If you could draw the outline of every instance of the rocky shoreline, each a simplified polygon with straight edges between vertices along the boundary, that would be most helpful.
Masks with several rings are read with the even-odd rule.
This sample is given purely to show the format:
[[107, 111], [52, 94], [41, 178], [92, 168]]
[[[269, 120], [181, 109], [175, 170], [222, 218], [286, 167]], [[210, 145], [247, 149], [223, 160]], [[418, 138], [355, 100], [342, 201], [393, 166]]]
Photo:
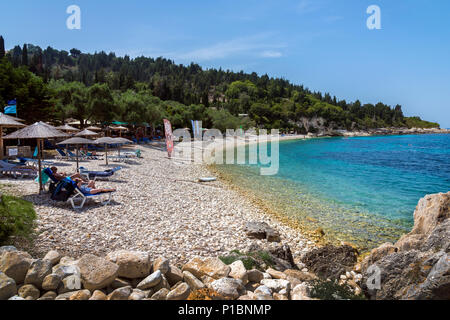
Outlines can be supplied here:
[[[415, 224], [413, 230], [394, 244], [385, 244], [374, 250], [362, 262], [358, 263], [358, 251], [349, 245], [336, 246], [328, 245], [305, 252], [299, 259], [294, 259], [289, 245], [270, 241], [280, 241], [279, 234], [267, 224], [249, 223], [245, 229], [249, 237], [263, 240], [264, 246], [253, 244], [244, 251], [234, 250], [221, 257], [193, 257], [188, 262], [178, 266], [162, 256], [153, 259], [154, 253], [144, 251], [122, 250], [113, 251], [104, 256], [84, 254], [77, 259], [61, 255], [57, 250], [51, 250], [41, 259], [34, 259], [27, 253], [12, 246], [0, 247], [0, 299], [19, 300], [303, 300], [326, 299], [360, 299], [364, 298], [381, 300], [424, 299], [450, 299], [450, 192], [426, 196], [420, 201], [414, 214]], [[379, 288], [372, 288], [374, 265], [379, 271]]]

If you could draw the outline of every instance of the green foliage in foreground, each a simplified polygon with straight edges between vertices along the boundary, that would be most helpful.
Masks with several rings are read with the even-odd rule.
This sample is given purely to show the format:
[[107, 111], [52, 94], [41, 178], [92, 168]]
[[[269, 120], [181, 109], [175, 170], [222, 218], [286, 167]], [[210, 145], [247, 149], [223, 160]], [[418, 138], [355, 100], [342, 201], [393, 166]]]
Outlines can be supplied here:
[[0, 211], [0, 245], [4, 243], [12, 236], [16, 236], [29, 237], [33, 231], [34, 221], [37, 217], [34, 209], [32, 203], [15, 197], [3, 195], [1, 196]]
[[419, 117], [408, 117], [410, 118], [405, 118], [405, 122], [408, 128], [440, 128], [440, 126], [438, 123], [430, 122], [423, 120]]
[[219, 257], [220, 260], [226, 264], [229, 265], [236, 261], [241, 260], [247, 270], [256, 269], [263, 271], [262, 264], [265, 264], [266, 266], [273, 267], [274, 263], [273, 259], [270, 253], [265, 251], [257, 251], [253, 252], [243, 253], [238, 250], [232, 250], [229, 255]]
[[347, 285], [341, 285], [336, 281], [315, 280], [311, 282], [312, 286], [310, 293], [311, 298], [316, 298], [322, 300], [364, 300], [366, 299], [364, 295], [356, 295], [352, 292], [351, 288]]

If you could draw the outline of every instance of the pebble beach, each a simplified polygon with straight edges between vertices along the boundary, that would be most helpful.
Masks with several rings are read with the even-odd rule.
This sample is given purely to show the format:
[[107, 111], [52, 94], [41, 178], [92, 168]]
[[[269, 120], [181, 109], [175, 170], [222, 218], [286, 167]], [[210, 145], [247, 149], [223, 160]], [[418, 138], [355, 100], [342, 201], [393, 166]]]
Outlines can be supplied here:
[[[233, 250], [245, 250], [251, 245], [265, 246], [268, 241], [249, 239], [244, 230], [248, 222], [265, 222], [280, 233], [282, 243], [289, 244], [295, 259], [314, 247], [314, 243], [295, 230], [264, 211], [241, 194], [234, 190], [221, 180], [207, 183], [199, 183], [198, 178], [212, 176], [205, 165], [168, 159], [164, 144], [156, 143], [148, 146], [139, 146], [142, 152], [142, 159], [132, 159], [129, 163], [111, 163], [107, 167], [104, 160], [91, 160], [79, 164], [91, 170], [102, 170], [119, 166], [123, 167], [118, 176], [114, 176], [108, 181], [98, 181], [97, 186], [117, 189], [111, 204], [104, 206], [92, 199], [87, 202], [82, 210], [75, 211], [68, 203], [51, 201], [49, 194], [38, 195], [38, 185], [32, 179], [18, 179], [3, 177], [1, 181], [10, 193], [21, 197], [34, 203], [38, 217], [35, 237], [32, 242], [14, 244], [38, 257], [44, 256], [49, 250], [57, 250], [65, 255], [77, 258], [89, 253], [104, 257], [109, 252], [122, 249], [145, 251], [156, 257], [164, 256], [180, 266], [194, 257], [217, 257], [228, 253]], [[55, 162], [60, 171], [71, 173], [77, 171], [75, 162]]]

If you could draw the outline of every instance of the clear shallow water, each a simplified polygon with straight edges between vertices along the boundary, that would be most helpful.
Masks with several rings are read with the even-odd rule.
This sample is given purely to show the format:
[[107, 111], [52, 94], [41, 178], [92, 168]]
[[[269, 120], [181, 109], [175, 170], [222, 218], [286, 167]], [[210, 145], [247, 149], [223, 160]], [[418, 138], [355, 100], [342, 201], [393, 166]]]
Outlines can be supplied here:
[[412, 135], [345, 138], [330, 138], [280, 142], [280, 170], [276, 176], [264, 177], [259, 175], [259, 165], [225, 165], [215, 167], [223, 173], [235, 184], [253, 193], [274, 209], [313, 228], [322, 227], [331, 240], [341, 240], [353, 242], [363, 249], [370, 249], [387, 241], [395, 241], [404, 233], [409, 232], [413, 224], [413, 213], [419, 199], [428, 194], [450, 191], [450, 135]]

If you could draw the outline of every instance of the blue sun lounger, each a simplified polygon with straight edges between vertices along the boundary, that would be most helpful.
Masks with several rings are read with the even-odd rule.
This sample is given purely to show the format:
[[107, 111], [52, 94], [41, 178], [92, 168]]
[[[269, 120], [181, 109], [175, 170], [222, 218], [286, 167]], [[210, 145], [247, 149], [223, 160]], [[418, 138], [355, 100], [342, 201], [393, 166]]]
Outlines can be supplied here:
[[30, 169], [26, 168], [20, 168], [20, 165], [12, 164], [2, 160], [0, 160], [0, 173], [5, 174], [10, 174], [14, 176], [15, 179], [20, 174], [21, 177], [24, 177], [26, 175], [30, 176], [34, 176], [37, 174], [37, 170]]
[[94, 180], [95, 182], [98, 178], [103, 179], [108, 179], [113, 176], [114, 176], [116, 172], [120, 171], [123, 167], [117, 167], [109, 170], [101, 171], [90, 171], [83, 167], [80, 167], [80, 174], [85, 177], [89, 180]]

